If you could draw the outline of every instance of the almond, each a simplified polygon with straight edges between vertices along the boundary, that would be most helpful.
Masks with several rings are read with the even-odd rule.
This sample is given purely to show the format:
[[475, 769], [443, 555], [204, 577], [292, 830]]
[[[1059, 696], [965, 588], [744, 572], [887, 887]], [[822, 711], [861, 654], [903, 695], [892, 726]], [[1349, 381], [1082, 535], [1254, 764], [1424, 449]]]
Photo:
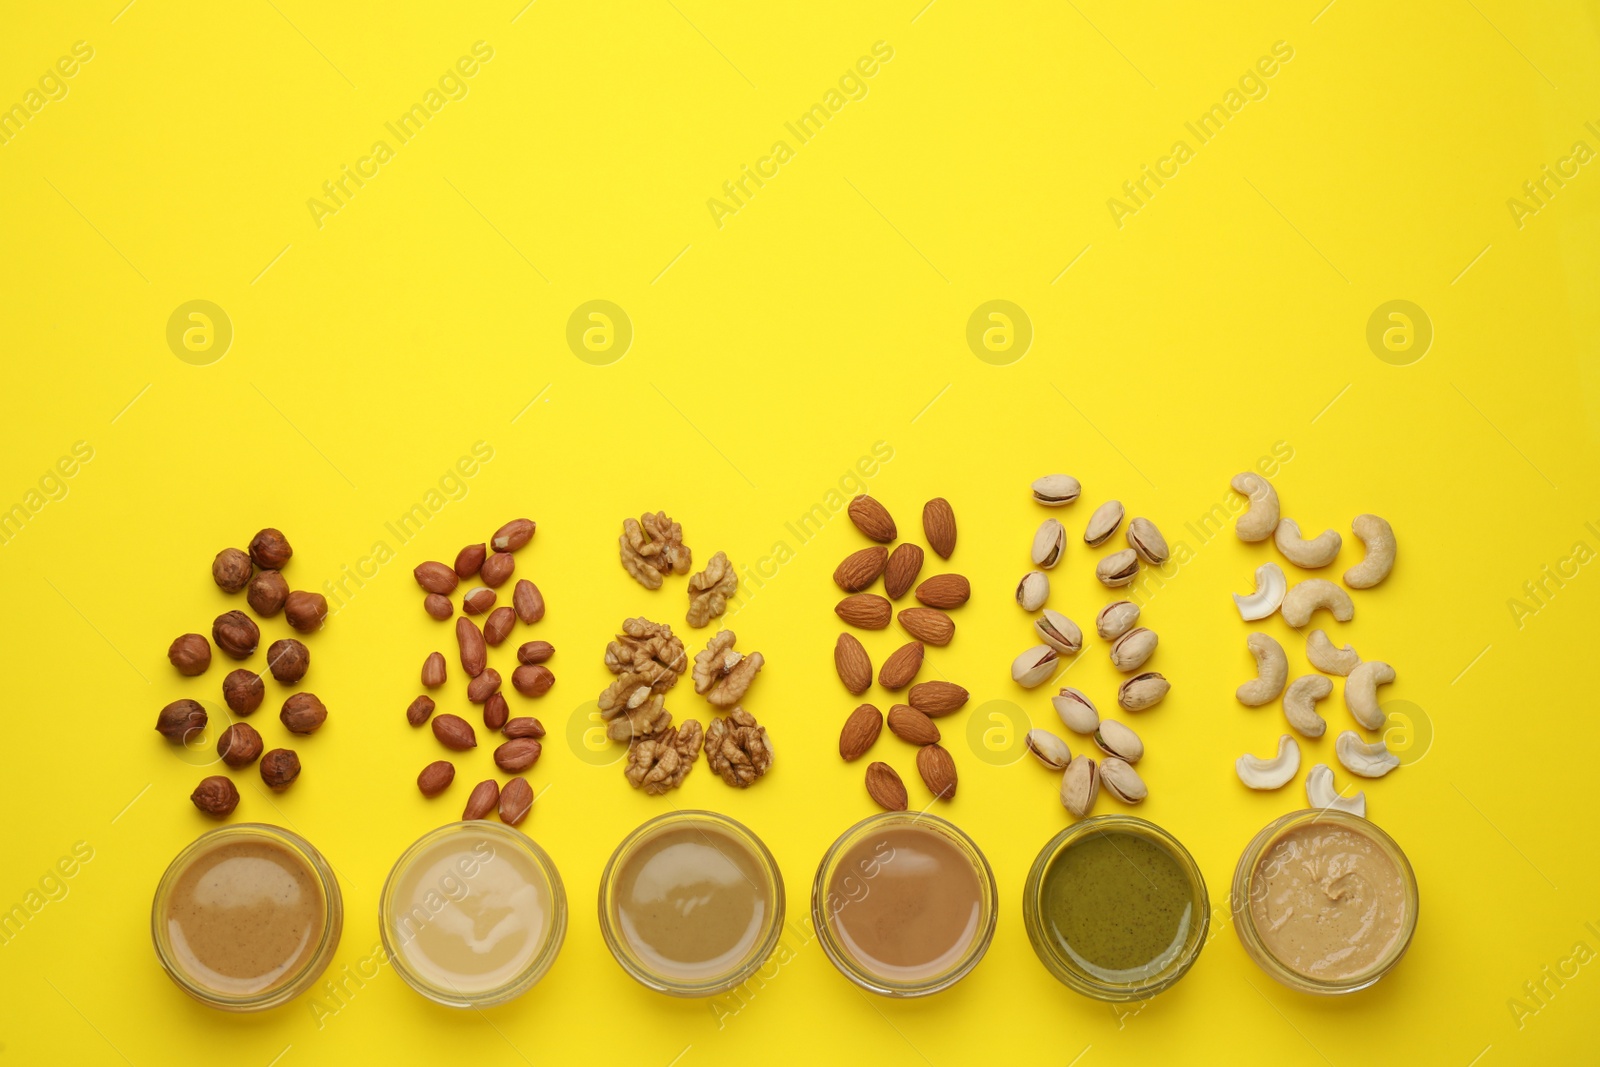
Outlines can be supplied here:
[[526, 664], [539, 664], [547, 662], [553, 656], [554, 650], [553, 645], [544, 641], [532, 641], [525, 643], [518, 648], [517, 655], [519, 663]]
[[448, 748], [455, 750], [462, 751], [476, 747], [476, 737], [471, 725], [455, 714], [441, 714], [434, 717], [431, 724], [433, 732], [437, 739]]
[[957, 535], [956, 522], [952, 507], [946, 499], [940, 497], [928, 501], [923, 510], [923, 525], [925, 535], [930, 546], [943, 558], [948, 559], [954, 550]]
[[930, 744], [919, 749], [916, 759], [917, 768], [924, 782], [937, 799], [949, 801], [955, 797], [957, 782], [957, 773], [953, 759], [948, 751], [938, 744]]
[[487, 668], [468, 683], [467, 695], [470, 702], [476, 704], [484, 704], [489, 697], [500, 690], [502, 679], [498, 672], [492, 668]]
[[510, 607], [502, 606], [493, 610], [485, 620], [482, 633], [488, 645], [497, 647], [509, 636], [516, 622], [517, 615]]
[[841, 633], [836, 643], [834, 658], [836, 669], [841, 681], [852, 695], [859, 695], [871, 686], [873, 670], [869, 656], [859, 640], [849, 633]]
[[899, 599], [914, 584], [923, 564], [924, 556], [921, 547], [908, 543], [902, 543], [890, 554], [884, 573], [885, 590], [890, 599]]
[[910, 684], [920, 669], [924, 656], [924, 647], [920, 641], [912, 641], [900, 647], [885, 660], [878, 674], [879, 684], [889, 690], [898, 690]]
[[872, 704], [862, 704], [855, 709], [847, 719], [842, 729], [839, 744], [840, 755], [846, 761], [852, 761], [860, 757], [873, 745], [880, 733], [883, 723], [882, 713]]
[[487, 653], [482, 633], [473, 621], [463, 616], [457, 618], [456, 629], [461, 665], [469, 677], [475, 677], [485, 669]]
[[499, 788], [493, 779], [480, 782], [473, 790], [469, 797], [462, 816], [463, 820], [484, 819], [495, 808], [498, 798]]
[[928, 607], [940, 609], [951, 609], [959, 607], [966, 603], [970, 597], [970, 584], [967, 578], [959, 574], [949, 573], [931, 576], [916, 588], [915, 596], [917, 600]]
[[897, 535], [897, 527], [892, 517], [882, 503], [867, 495], [860, 495], [852, 500], [848, 507], [848, 513], [851, 520], [861, 532], [871, 540], [886, 544], [895, 540]]
[[538, 664], [524, 664], [517, 667], [512, 673], [512, 685], [522, 695], [530, 697], [540, 697], [549, 691], [555, 680], [553, 673], [545, 666]]
[[512, 604], [517, 616], [526, 624], [532, 624], [541, 620], [545, 613], [545, 601], [534, 582], [521, 578], [513, 589]]
[[494, 753], [494, 763], [503, 770], [512, 773], [518, 773], [532, 767], [541, 756], [542, 746], [539, 740], [532, 738], [517, 738], [508, 741], [498, 747]]
[[516, 826], [529, 814], [534, 798], [533, 792], [528, 782], [523, 777], [514, 777], [501, 789], [498, 804], [501, 821], [508, 825]]
[[859, 593], [842, 599], [835, 607], [836, 614], [847, 623], [858, 628], [876, 630], [883, 629], [888, 625], [893, 611], [892, 606], [888, 600], [875, 594]]
[[439, 562], [428, 561], [417, 565], [413, 572], [415, 579], [424, 590], [431, 593], [448, 594], [454, 591], [458, 582], [458, 577], [453, 569]]
[[447, 761], [441, 760], [428, 764], [419, 775], [417, 781], [419, 789], [425, 797], [433, 797], [444, 791], [452, 783], [455, 772], [453, 765]]
[[486, 557], [487, 551], [484, 542], [464, 547], [458, 554], [454, 563], [454, 569], [459, 578], [463, 580], [473, 577], [478, 573]]
[[526, 518], [519, 518], [504, 524], [491, 538], [490, 547], [499, 552], [514, 552], [528, 543], [536, 533], [536, 522]]
[[436, 651], [429, 654], [425, 661], [421, 671], [421, 682], [425, 687], [435, 688], [445, 683], [447, 675], [446, 662], [442, 654]]
[[945, 613], [933, 608], [908, 608], [899, 612], [898, 618], [901, 625], [909, 634], [929, 644], [942, 647], [949, 644], [955, 633], [955, 624]]
[[940, 730], [928, 716], [906, 704], [899, 704], [892, 707], [887, 717], [888, 726], [895, 735], [903, 740], [919, 746], [937, 743], [941, 738]]
[[858, 592], [870, 586], [884, 571], [888, 554], [887, 549], [881, 546], [872, 546], [853, 553], [844, 559], [835, 570], [833, 578], [837, 585], [847, 593]]
[[908, 797], [906, 789], [900, 778], [893, 768], [883, 762], [874, 762], [868, 766], [865, 781], [869, 796], [880, 806], [889, 811], [903, 811], [907, 809]]
[[919, 683], [911, 687], [907, 699], [911, 707], [933, 718], [949, 714], [964, 706], [968, 699], [968, 691], [959, 685], [942, 680]]

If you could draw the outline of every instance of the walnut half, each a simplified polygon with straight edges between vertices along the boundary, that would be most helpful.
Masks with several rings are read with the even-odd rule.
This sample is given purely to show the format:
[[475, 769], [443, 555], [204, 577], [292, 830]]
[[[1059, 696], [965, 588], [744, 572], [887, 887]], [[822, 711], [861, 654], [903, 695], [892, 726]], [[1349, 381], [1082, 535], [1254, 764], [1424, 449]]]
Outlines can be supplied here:
[[691, 551], [683, 542], [682, 526], [672, 521], [665, 512], [659, 511], [653, 514], [645, 513], [639, 520], [625, 519], [619, 544], [622, 563], [627, 572], [647, 588], [656, 589], [662, 585], [664, 577], [669, 573], [686, 574], [691, 566]]
[[733, 649], [737, 637], [732, 631], [722, 630], [712, 637], [706, 648], [695, 656], [693, 675], [696, 692], [705, 696], [712, 705], [721, 708], [732, 707], [739, 702], [764, 664], [761, 653], [755, 652], [745, 656]]
[[704, 570], [691, 576], [688, 583], [689, 605], [687, 620], [692, 627], [698, 628], [706, 626], [712, 619], [722, 615], [726, 610], [727, 598], [734, 595], [738, 588], [738, 580], [733, 567], [723, 551], [719, 551], [712, 556]]
[[633, 742], [628, 751], [624, 774], [632, 786], [652, 795], [660, 795], [680, 786], [693, 767], [699, 755], [704, 739], [700, 723], [695, 720], [687, 720], [678, 727], [669, 727], [654, 736]]
[[728, 784], [737, 788], [745, 788], [767, 773], [773, 764], [774, 750], [766, 731], [743, 707], [735, 706], [727, 717], [714, 719], [706, 730], [704, 745], [709, 766]]

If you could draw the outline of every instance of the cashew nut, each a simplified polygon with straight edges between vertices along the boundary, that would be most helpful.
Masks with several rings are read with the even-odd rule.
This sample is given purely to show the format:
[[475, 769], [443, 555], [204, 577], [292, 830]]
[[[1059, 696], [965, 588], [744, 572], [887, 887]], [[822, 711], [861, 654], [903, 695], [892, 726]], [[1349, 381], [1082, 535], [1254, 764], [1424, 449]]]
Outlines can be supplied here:
[[1322, 736], [1327, 725], [1315, 709], [1316, 703], [1330, 695], [1334, 686], [1330, 678], [1315, 674], [1308, 674], [1295, 679], [1284, 692], [1283, 707], [1286, 718], [1293, 729], [1305, 737], [1313, 739]]
[[1363, 743], [1357, 733], [1348, 730], [1341, 733], [1336, 740], [1335, 749], [1339, 762], [1349, 771], [1362, 777], [1379, 778], [1400, 765], [1398, 757], [1389, 752], [1384, 742], [1380, 741], [1370, 744]]
[[1349, 644], [1340, 649], [1335, 647], [1322, 629], [1316, 629], [1307, 636], [1306, 653], [1308, 661], [1318, 670], [1328, 674], [1347, 676], [1361, 661], [1359, 656]]
[[1300, 762], [1300, 751], [1297, 743], [1289, 734], [1280, 736], [1276, 757], [1262, 759], [1248, 753], [1241, 755], [1236, 761], [1236, 772], [1243, 783], [1249, 788], [1259, 790], [1271, 790], [1281, 788], [1298, 773]]
[[1279, 550], [1289, 561], [1302, 569], [1316, 569], [1327, 566], [1336, 558], [1343, 541], [1337, 531], [1329, 529], [1310, 539], [1304, 539], [1295, 520], [1286, 518], [1280, 521], [1275, 531], [1275, 542]]
[[1349, 622], [1353, 616], [1353, 605], [1348, 595], [1343, 589], [1324, 579], [1307, 579], [1297, 584], [1288, 591], [1281, 606], [1282, 616], [1289, 625], [1297, 629], [1305, 626], [1318, 609], [1328, 610], [1338, 622]]
[[1255, 621], [1268, 617], [1279, 608], [1287, 591], [1286, 577], [1276, 562], [1268, 562], [1258, 567], [1255, 573], [1255, 591], [1248, 595], [1232, 594], [1243, 621]]
[[1342, 797], [1333, 784], [1333, 772], [1326, 764], [1317, 764], [1308, 772], [1305, 784], [1308, 801], [1311, 807], [1321, 810], [1336, 809], [1364, 818], [1366, 814], [1366, 808], [1364, 792], [1358, 792], [1350, 797]]
[[1360, 725], [1370, 730], [1377, 730], [1384, 724], [1385, 716], [1379, 705], [1376, 693], [1377, 686], [1392, 683], [1396, 677], [1395, 671], [1386, 662], [1373, 660], [1361, 663], [1350, 672], [1344, 687], [1344, 700], [1352, 715]]
[[1236, 692], [1238, 700], [1247, 706], [1259, 706], [1271, 702], [1281, 693], [1287, 680], [1288, 666], [1285, 653], [1278, 641], [1265, 633], [1251, 633], [1247, 639], [1247, 646], [1256, 661], [1258, 677], [1239, 686]]
[[1388, 576], [1394, 565], [1397, 548], [1392, 527], [1387, 521], [1376, 515], [1362, 514], [1352, 521], [1352, 533], [1365, 545], [1366, 553], [1362, 562], [1348, 569], [1343, 576], [1345, 584], [1354, 589], [1365, 589], [1378, 585]]
[[1279, 504], [1276, 492], [1269, 482], [1256, 473], [1247, 471], [1234, 476], [1230, 483], [1232, 489], [1249, 499], [1249, 505], [1236, 521], [1236, 534], [1242, 540], [1248, 542], [1258, 542], [1271, 537], [1279, 522]]

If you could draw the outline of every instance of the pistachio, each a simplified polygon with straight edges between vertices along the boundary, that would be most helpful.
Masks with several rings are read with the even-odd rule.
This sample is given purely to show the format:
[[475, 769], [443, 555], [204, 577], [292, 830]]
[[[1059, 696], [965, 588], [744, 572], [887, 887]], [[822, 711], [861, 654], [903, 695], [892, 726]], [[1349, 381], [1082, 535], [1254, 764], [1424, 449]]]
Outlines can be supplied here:
[[1082, 648], [1083, 636], [1079, 626], [1060, 612], [1046, 609], [1034, 624], [1035, 632], [1043, 642], [1060, 653], [1067, 655], [1077, 654]]
[[1300, 762], [1300, 751], [1297, 743], [1291, 735], [1285, 734], [1280, 736], [1276, 756], [1264, 759], [1248, 753], [1239, 756], [1236, 761], [1236, 772], [1241, 781], [1249, 788], [1257, 790], [1274, 790], [1282, 787], [1298, 773]]
[[1155, 651], [1159, 639], [1155, 632], [1146, 628], [1137, 627], [1128, 631], [1111, 644], [1109, 655], [1112, 663], [1117, 670], [1127, 673], [1135, 671], [1144, 665]]
[[1096, 632], [1102, 639], [1113, 640], [1121, 636], [1134, 626], [1140, 615], [1140, 606], [1128, 600], [1117, 600], [1107, 605], [1098, 612], [1095, 619]]
[[1114, 588], [1129, 585], [1136, 578], [1139, 568], [1139, 558], [1133, 549], [1124, 549], [1102, 559], [1096, 567], [1096, 577], [1107, 587]]
[[1086, 525], [1083, 537], [1085, 542], [1092, 547], [1098, 547], [1112, 537], [1123, 521], [1125, 511], [1120, 501], [1110, 500], [1099, 506], [1091, 515]]
[[1325, 722], [1315, 709], [1315, 703], [1331, 694], [1333, 683], [1329, 678], [1315, 674], [1308, 674], [1295, 679], [1284, 692], [1282, 701], [1285, 716], [1291, 727], [1303, 736], [1312, 739], [1322, 736], [1326, 727]]
[[1099, 783], [1098, 769], [1095, 760], [1085, 755], [1077, 755], [1071, 760], [1063, 775], [1060, 794], [1063, 805], [1076, 817], [1084, 818], [1092, 808], [1098, 793]]
[[1052, 704], [1062, 722], [1068, 729], [1080, 734], [1089, 734], [1094, 732], [1100, 721], [1097, 708], [1087, 695], [1075, 688], [1063, 687], [1057, 696], [1052, 697]]
[[1144, 751], [1142, 741], [1135, 732], [1125, 725], [1114, 720], [1102, 720], [1095, 731], [1093, 738], [1096, 745], [1109, 756], [1117, 757], [1129, 763], [1136, 763], [1142, 756]]
[[1041, 609], [1049, 598], [1050, 586], [1048, 577], [1040, 571], [1030, 571], [1020, 581], [1016, 590], [1016, 601], [1027, 611], [1032, 612]]
[[1048, 731], [1036, 728], [1029, 731], [1025, 738], [1025, 747], [1046, 767], [1055, 771], [1064, 771], [1071, 761], [1072, 755], [1066, 742], [1058, 736]]
[[1158, 672], [1146, 672], [1134, 676], [1121, 684], [1117, 692], [1117, 699], [1119, 706], [1128, 711], [1138, 711], [1145, 710], [1160, 703], [1171, 689], [1170, 683]]
[[1060, 560], [1064, 551], [1066, 534], [1063, 526], [1059, 520], [1051, 518], [1044, 521], [1037, 530], [1032, 543], [1031, 558], [1035, 565], [1047, 569], [1053, 568]]
[[1150, 520], [1140, 517], [1130, 520], [1127, 533], [1128, 544], [1143, 561], [1153, 566], [1161, 566], [1171, 557], [1167, 543], [1158, 529]]
[[1058, 656], [1055, 650], [1045, 645], [1037, 645], [1019, 655], [1014, 661], [1012, 667], [1012, 676], [1017, 683], [1027, 688], [1033, 688], [1048, 679], [1054, 672], [1058, 664]]
[[1319, 810], [1336, 809], [1364, 818], [1366, 814], [1365, 792], [1358, 792], [1350, 797], [1344, 797], [1336, 790], [1331, 769], [1326, 764], [1317, 764], [1308, 772], [1305, 782], [1306, 794], [1310, 805]]
[[1400, 765], [1398, 757], [1388, 751], [1385, 743], [1381, 741], [1366, 745], [1354, 731], [1343, 731], [1336, 740], [1335, 749], [1340, 763], [1348, 770], [1360, 776], [1374, 778], [1381, 777]]
[[1125, 803], [1136, 804], [1145, 800], [1148, 794], [1147, 787], [1135, 769], [1125, 760], [1115, 757], [1108, 757], [1099, 764], [1099, 779], [1106, 791]]
[[1037, 502], [1046, 506], [1057, 507], [1073, 503], [1081, 494], [1081, 486], [1078, 480], [1070, 475], [1060, 474], [1051, 474], [1036, 479], [1031, 486], [1033, 498]]

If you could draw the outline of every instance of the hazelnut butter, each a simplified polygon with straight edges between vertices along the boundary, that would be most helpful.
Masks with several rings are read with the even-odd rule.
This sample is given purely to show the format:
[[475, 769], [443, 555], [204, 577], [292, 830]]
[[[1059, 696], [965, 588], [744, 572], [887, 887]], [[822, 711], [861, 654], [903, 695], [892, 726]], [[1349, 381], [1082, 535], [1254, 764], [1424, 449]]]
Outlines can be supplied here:
[[280, 1003], [307, 987], [323, 971], [336, 945], [342, 925], [342, 904], [331, 870], [309, 843], [279, 828], [254, 824], [244, 824], [207, 833], [181, 853], [164, 875], [152, 911], [152, 929], [160, 961], [177, 983], [197, 999], [230, 1010], [256, 1010]]

